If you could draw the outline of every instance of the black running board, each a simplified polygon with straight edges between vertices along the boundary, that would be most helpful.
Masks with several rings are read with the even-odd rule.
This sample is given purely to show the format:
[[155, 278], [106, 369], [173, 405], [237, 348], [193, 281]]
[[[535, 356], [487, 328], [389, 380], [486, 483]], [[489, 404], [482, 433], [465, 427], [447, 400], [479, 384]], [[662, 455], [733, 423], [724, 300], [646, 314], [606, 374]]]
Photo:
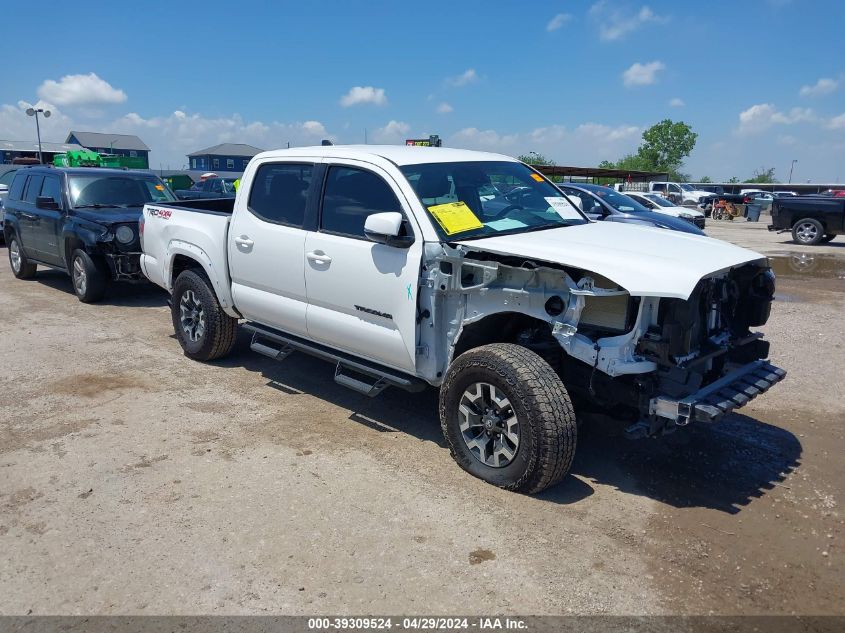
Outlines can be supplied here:
[[250, 347], [254, 351], [275, 360], [282, 360], [294, 351], [299, 351], [337, 364], [335, 372], [335, 382], [364, 395], [374, 397], [389, 386], [399, 387], [407, 391], [416, 392], [424, 390], [427, 383], [413, 376], [395, 371], [319, 344], [264, 326], [251, 323], [247, 323], [242, 326], [253, 333]]

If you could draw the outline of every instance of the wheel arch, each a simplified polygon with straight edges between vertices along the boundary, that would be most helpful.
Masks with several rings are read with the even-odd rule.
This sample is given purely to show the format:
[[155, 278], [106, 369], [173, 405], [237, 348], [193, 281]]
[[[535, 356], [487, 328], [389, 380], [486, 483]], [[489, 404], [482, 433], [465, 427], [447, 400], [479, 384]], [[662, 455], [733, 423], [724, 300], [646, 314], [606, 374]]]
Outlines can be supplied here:
[[201, 271], [208, 281], [218, 300], [222, 309], [231, 317], [240, 318], [234, 306], [228, 274], [224, 275], [216, 274], [212, 261], [203, 250], [192, 244], [171, 243], [168, 253], [168, 260], [165, 277], [169, 290], [172, 292], [176, 279], [184, 270], [195, 269]]
[[535, 351], [555, 368], [559, 368], [561, 356], [564, 352], [551, 333], [551, 324], [547, 321], [522, 312], [502, 311], [487, 315], [464, 325], [459, 332], [452, 347], [451, 362], [466, 352], [488, 344], [503, 343], [513, 343]]

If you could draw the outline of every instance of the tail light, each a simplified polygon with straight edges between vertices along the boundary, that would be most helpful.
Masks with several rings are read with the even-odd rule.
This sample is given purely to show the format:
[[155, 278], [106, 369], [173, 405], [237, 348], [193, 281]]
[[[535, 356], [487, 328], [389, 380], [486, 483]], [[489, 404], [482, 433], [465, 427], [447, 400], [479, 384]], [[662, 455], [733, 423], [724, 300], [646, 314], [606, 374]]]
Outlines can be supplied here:
[[748, 204], [752, 201], [751, 197], [747, 196], [743, 198], [743, 202], [744, 204]]

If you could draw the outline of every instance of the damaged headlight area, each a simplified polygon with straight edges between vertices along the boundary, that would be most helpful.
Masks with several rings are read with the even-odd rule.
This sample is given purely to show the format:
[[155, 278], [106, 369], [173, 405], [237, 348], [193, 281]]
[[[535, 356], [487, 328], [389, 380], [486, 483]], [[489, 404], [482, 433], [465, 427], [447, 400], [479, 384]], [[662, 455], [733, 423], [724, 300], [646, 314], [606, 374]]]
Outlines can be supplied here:
[[137, 232], [133, 226], [128, 224], [121, 224], [108, 228], [97, 240], [98, 249], [108, 264], [112, 279], [118, 281], [135, 281], [144, 279], [140, 266], [140, 245]]

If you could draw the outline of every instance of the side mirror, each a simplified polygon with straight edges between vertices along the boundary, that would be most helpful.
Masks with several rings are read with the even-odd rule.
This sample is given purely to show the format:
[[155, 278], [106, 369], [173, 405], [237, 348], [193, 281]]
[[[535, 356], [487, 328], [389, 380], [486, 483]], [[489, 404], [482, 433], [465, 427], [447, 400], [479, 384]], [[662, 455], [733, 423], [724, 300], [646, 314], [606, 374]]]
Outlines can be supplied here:
[[60, 208], [59, 203], [52, 198], [48, 196], [38, 196], [36, 199], [36, 207], [40, 209], [58, 210]]
[[367, 238], [372, 241], [378, 243], [399, 248], [408, 248], [414, 241], [413, 236], [401, 235], [402, 229], [403, 215], [398, 212], [382, 212], [369, 215], [365, 220], [364, 231]]

